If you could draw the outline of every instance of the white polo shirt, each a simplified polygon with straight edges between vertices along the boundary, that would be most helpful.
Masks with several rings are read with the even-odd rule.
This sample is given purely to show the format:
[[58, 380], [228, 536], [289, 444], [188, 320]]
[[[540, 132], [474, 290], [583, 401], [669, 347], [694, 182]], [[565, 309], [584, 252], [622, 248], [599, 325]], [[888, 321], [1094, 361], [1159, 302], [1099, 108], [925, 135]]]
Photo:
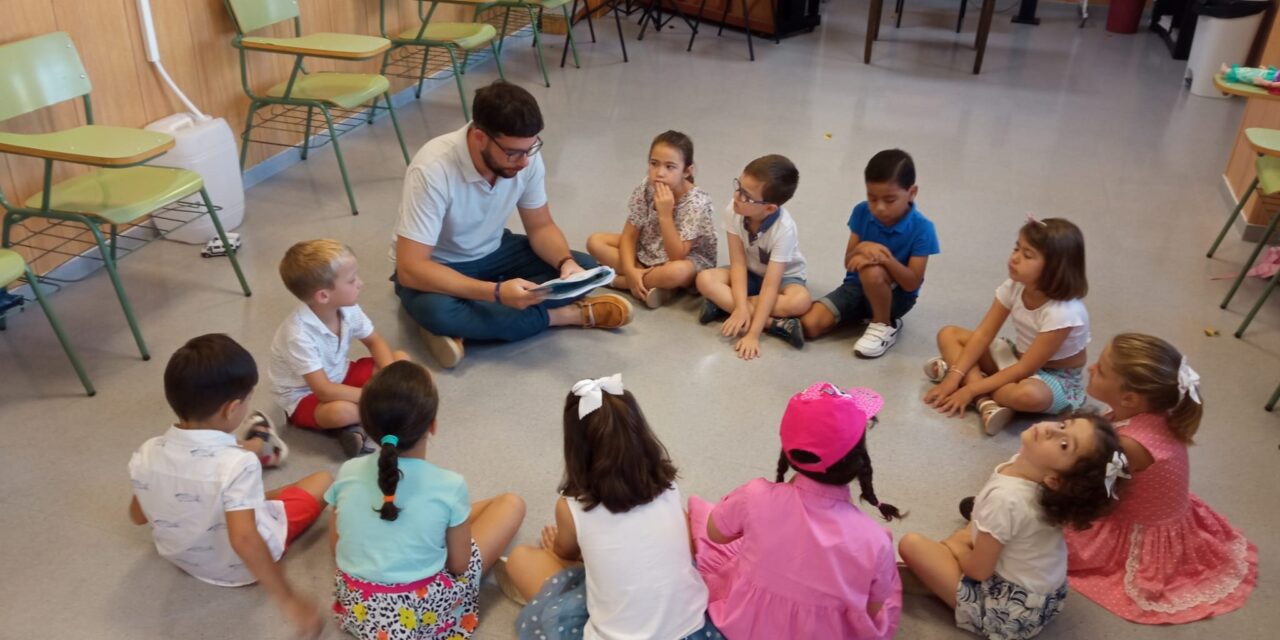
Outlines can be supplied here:
[[416, 154], [406, 172], [399, 218], [392, 240], [391, 257], [394, 263], [396, 238], [401, 237], [434, 247], [432, 257], [434, 261], [447, 264], [473, 261], [488, 255], [499, 247], [506, 223], [516, 208], [533, 209], [546, 205], [545, 171], [541, 154], [530, 158], [528, 166], [509, 179], [498, 177], [493, 185], [482, 177], [472, 161], [467, 144], [468, 123], [460, 129], [428, 141]]
[[304, 302], [278, 327], [271, 346], [271, 358], [268, 371], [276, 401], [287, 415], [292, 415], [300, 401], [312, 392], [302, 376], [322, 369], [331, 382], [340, 383], [345, 379], [350, 362], [348, 355], [352, 339], [363, 340], [373, 333], [375, 327], [357, 304], [339, 309], [340, 321], [339, 335], [335, 335]]
[[226, 511], [254, 510], [258, 531], [276, 561], [283, 555], [287, 533], [287, 520], [283, 504], [280, 500], [265, 500], [260, 462], [255, 454], [238, 446], [234, 435], [216, 430], [185, 430], [172, 425], [164, 435], [149, 439], [132, 456], [128, 466], [134, 493], [151, 525], [155, 545], [159, 554], [199, 580], [219, 586], [239, 586], [254, 583], [256, 579], [230, 545], [225, 516]]
[[766, 219], [759, 232], [753, 236], [746, 228], [746, 218], [735, 213], [731, 202], [726, 208], [723, 217], [726, 233], [730, 236], [736, 236], [741, 239], [746, 252], [748, 271], [763, 278], [769, 261], [786, 263], [783, 277], [806, 279], [807, 263], [799, 248], [797, 227], [791, 215], [783, 207], [779, 207], [776, 212]]

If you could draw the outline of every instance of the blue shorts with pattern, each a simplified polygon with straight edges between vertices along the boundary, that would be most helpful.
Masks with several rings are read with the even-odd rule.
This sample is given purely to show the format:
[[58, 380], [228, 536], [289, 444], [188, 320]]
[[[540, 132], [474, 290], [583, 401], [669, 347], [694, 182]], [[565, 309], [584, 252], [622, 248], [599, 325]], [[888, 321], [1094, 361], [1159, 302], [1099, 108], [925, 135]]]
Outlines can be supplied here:
[[957, 586], [955, 616], [956, 624], [960, 629], [979, 634], [991, 640], [1021, 640], [1034, 637], [1055, 617], [1061, 612], [1068, 591], [1066, 581], [1051, 594], [1037, 594], [994, 574], [982, 583], [965, 576]]
[[1083, 366], [1063, 369], [1041, 369], [1037, 371], [1034, 377], [1044, 383], [1052, 393], [1052, 403], [1045, 413], [1056, 414], [1066, 411], [1079, 409], [1084, 403], [1086, 399], [1085, 388], [1083, 376]]
[[[538, 594], [521, 612], [516, 623], [518, 637], [522, 640], [580, 640], [589, 617], [586, 602], [585, 568], [577, 566], [565, 569], [546, 580]], [[681, 640], [726, 640], [711, 621], [710, 616], [704, 616], [705, 623], [702, 628]]]

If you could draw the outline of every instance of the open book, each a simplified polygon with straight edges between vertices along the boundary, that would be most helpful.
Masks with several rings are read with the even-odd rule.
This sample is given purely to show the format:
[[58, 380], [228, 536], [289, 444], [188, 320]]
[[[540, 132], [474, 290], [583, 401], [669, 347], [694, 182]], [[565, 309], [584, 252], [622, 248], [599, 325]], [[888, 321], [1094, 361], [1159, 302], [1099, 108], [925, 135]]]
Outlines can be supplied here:
[[607, 266], [602, 266], [576, 273], [566, 278], [550, 280], [529, 291], [546, 294], [546, 299], [553, 300], [577, 297], [595, 288], [609, 284], [614, 278], [616, 274], [612, 268]]

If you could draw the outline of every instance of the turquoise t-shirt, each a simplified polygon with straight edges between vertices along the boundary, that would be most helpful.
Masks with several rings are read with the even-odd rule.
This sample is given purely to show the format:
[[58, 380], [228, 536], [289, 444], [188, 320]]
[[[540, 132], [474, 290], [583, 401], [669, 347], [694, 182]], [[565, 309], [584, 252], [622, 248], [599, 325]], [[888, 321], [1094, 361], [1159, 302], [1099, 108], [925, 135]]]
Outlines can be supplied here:
[[448, 528], [462, 524], [470, 516], [470, 503], [465, 481], [461, 475], [416, 458], [401, 458], [398, 465], [402, 475], [396, 490], [396, 504], [402, 509], [394, 522], [381, 519], [378, 511], [383, 503], [383, 495], [377, 484], [379, 454], [371, 454], [350, 460], [343, 464], [334, 483], [325, 494], [325, 499], [336, 508], [339, 539], [336, 549], [336, 563], [339, 569], [356, 578], [381, 583], [400, 584], [412, 582], [434, 575], [444, 568], [447, 556], [446, 533]]

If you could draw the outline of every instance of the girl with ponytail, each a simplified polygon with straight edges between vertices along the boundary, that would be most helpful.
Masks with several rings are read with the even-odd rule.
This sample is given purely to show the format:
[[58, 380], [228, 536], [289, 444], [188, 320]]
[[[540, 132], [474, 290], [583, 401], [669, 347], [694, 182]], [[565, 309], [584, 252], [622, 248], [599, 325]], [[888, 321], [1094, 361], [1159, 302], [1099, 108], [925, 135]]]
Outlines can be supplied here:
[[451, 637], [470, 638], [478, 623], [477, 602], [482, 574], [490, 568], [517, 532], [526, 511], [522, 499], [510, 493], [471, 504], [463, 477], [426, 461], [428, 437], [436, 433], [439, 395], [428, 371], [420, 365], [402, 360], [379, 370], [363, 389], [358, 410], [364, 430], [380, 445], [380, 453], [356, 458], [344, 463], [325, 499], [336, 507], [330, 531], [337, 564], [334, 613], [341, 628], [357, 638], [438, 638], [448, 631]]
[[[854, 504], [848, 484], [858, 481], [861, 500], [877, 508], [884, 521], [903, 517], [895, 506], [878, 501], [872, 482], [873, 471], [865, 436], [884, 400], [868, 388], [843, 391], [829, 383], [818, 383], [791, 398], [780, 425], [781, 450], [774, 482], [759, 477], [734, 490], [715, 506], [694, 497], [690, 499], [690, 517], [697, 565], [710, 591], [708, 612], [712, 622], [729, 638], [892, 638], [898, 625], [901, 605], [901, 588], [891, 533]], [[788, 482], [786, 475], [792, 468], [796, 472]]]
[[1199, 428], [1204, 407], [1199, 376], [1180, 352], [1166, 341], [1148, 335], [1129, 333], [1116, 335], [1089, 369], [1088, 394], [1110, 407], [1120, 443], [1132, 466], [1133, 478], [1126, 483], [1112, 512], [1085, 531], [1068, 530], [1069, 578], [1073, 589], [1127, 620], [1150, 624], [1173, 624], [1190, 622], [1235, 610], [1243, 605], [1257, 581], [1257, 549], [1244, 535], [1190, 491], [1188, 447]]

